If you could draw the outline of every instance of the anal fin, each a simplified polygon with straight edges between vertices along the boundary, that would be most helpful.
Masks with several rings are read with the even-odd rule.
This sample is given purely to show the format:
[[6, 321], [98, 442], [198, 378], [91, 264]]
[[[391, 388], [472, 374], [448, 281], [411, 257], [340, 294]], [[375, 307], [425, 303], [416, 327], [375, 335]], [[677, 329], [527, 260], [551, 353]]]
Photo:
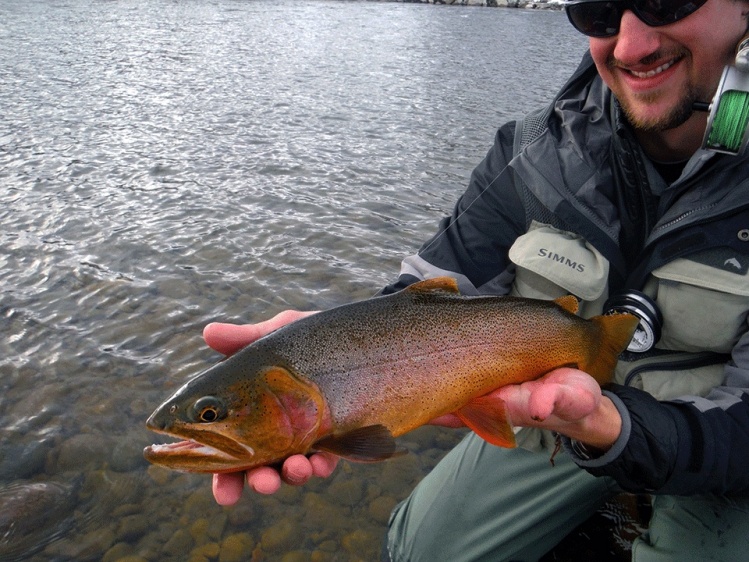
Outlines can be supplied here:
[[315, 450], [328, 452], [354, 462], [376, 462], [385, 460], [405, 453], [406, 449], [399, 449], [390, 431], [384, 426], [378, 424], [355, 429], [339, 435], [329, 435], [316, 442], [313, 446]]
[[507, 448], [512, 448], [516, 446], [515, 434], [507, 418], [505, 405], [501, 400], [484, 396], [473, 399], [455, 413], [466, 425], [484, 440], [494, 445]]

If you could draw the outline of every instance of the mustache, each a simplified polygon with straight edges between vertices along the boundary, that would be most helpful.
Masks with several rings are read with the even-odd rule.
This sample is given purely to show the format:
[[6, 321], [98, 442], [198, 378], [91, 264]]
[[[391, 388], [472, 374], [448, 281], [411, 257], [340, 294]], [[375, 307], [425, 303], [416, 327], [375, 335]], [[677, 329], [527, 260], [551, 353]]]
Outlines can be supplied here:
[[[654, 64], [659, 61], [668, 60], [677, 60], [686, 57], [689, 53], [687, 49], [683, 48], [679, 48], [677, 49], [662, 50], [660, 49], [641, 58], [637, 63], [638, 65], [647, 66]], [[606, 64], [609, 69], [618, 68], [630, 69], [633, 65], [624, 63], [620, 61], [612, 53], [607, 57]]]

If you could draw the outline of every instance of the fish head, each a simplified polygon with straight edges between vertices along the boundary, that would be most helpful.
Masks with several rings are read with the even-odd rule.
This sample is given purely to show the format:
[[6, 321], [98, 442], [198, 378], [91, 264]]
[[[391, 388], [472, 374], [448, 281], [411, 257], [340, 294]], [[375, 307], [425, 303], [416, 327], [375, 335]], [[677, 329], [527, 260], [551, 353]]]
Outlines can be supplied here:
[[261, 366], [249, 375], [245, 366], [240, 374], [218, 376], [210, 369], [186, 384], [155, 410], [145, 424], [150, 430], [182, 439], [178, 443], [158, 444], [145, 447], [144, 456], [148, 461], [172, 469], [193, 472], [231, 472], [277, 462], [292, 454], [308, 452], [311, 446], [328, 426], [329, 415], [324, 399], [316, 385], [282, 366]]

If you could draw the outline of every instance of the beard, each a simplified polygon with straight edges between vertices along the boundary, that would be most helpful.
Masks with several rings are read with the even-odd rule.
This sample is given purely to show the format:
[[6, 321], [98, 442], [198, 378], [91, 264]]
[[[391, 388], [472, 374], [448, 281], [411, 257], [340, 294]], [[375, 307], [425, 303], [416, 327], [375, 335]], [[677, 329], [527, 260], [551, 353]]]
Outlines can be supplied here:
[[[625, 95], [619, 96], [615, 90], [614, 92], [629, 123], [638, 130], [645, 132], [661, 132], [678, 127], [686, 122], [693, 114], [693, 104], [697, 101], [705, 101], [703, 93], [698, 90], [692, 83], [686, 85], [685, 90], [680, 93], [680, 97], [670, 110], [656, 116], [644, 116], [638, 113], [637, 106], [647, 106], [661, 101], [663, 95], [670, 95], [659, 92], [655, 92], [643, 94], [636, 94], [631, 100]], [[641, 64], [648, 65], [662, 58], [683, 59], [690, 55], [686, 49], [680, 49], [665, 56], [663, 52], [657, 52], [642, 59]], [[607, 62], [610, 70], [620, 66], [611, 54]]]
[[[628, 121], [635, 129], [645, 132], [661, 132], [678, 127], [686, 122], [692, 115], [694, 111], [693, 104], [698, 101], [702, 101], [695, 89], [690, 87], [678, 101], [678, 103], [668, 112], [656, 117], [641, 117], [627, 100], [618, 100]], [[647, 94], [649, 95], [638, 96], [638, 102], [647, 104], [657, 101], [658, 94]]]

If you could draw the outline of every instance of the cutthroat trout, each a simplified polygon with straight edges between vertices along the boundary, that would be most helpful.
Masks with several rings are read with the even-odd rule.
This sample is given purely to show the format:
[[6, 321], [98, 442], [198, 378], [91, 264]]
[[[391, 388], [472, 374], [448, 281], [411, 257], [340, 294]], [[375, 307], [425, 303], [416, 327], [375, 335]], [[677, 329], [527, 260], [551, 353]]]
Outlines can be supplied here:
[[293, 454], [324, 450], [354, 461], [382, 461], [397, 453], [394, 438], [418, 427], [443, 414], [456, 413], [472, 430], [494, 445], [514, 447], [514, 434], [500, 403], [477, 399], [502, 386], [533, 380], [558, 367], [574, 366], [594, 376], [601, 385], [610, 381], [617, 357], [630, 341], [638, 319], [628, 314], [599, 316], [587, 321], [576, 316], [577, 302], [573, 295], [550, 301], [508, 297], [460, 295], [454, 279], [440, 278], [417, 283], [401, 292], [334, 308], [296, 321], [260, 339], [191, 379], [155, 410], [147, 422], [148, 428], [186, 441], [146, 447], [145, 459], [165, 467], [192, 472], [230, 472], [278, 462]]

